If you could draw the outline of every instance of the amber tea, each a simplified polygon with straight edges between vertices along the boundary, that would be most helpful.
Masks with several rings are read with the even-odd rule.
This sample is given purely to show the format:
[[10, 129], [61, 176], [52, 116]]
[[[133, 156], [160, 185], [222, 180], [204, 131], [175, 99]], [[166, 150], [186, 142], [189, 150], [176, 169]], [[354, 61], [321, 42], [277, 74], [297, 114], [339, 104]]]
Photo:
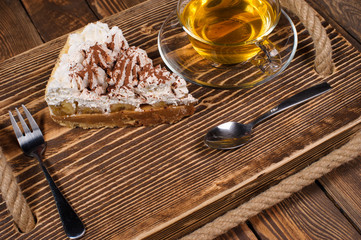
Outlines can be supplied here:
[[242, 62], [248, 60], [256, 55], [261, 50], [255, 43], [271, 32], [276, 25], [280, 16], [280, 13], [278, 1], [272, 0], [190, 0], [180, 12], [178, 12], [180, 20], [187, 32], [190, 40], [194, 48], [200, 55], [215, 62], [225, 64], [233, 64]]

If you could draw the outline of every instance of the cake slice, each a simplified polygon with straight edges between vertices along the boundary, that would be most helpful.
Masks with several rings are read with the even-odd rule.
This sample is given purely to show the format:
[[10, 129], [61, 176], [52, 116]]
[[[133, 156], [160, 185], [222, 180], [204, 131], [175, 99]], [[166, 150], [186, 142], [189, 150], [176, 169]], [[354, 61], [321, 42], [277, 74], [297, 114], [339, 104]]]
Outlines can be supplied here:
[[147, 126], [165, 123], [174, 123], [187, 116], [193, 114], [195, 110], [194, 106], [197, 101], [188, 91], [185, 80], [161, 67], [159, 65], [154, 67], [152, 61], [144, 50], [134, 46], [130, 47], [124, 37], [121, 30], [116, 26], [109, 29], [107, 24], [98, 22], [89, 24], [79, 32], [70, 34], [49, 79], [46, 89], [45, 99], [49, 107], [52, 119], [63, 126], [89, 128], [135, 126]]

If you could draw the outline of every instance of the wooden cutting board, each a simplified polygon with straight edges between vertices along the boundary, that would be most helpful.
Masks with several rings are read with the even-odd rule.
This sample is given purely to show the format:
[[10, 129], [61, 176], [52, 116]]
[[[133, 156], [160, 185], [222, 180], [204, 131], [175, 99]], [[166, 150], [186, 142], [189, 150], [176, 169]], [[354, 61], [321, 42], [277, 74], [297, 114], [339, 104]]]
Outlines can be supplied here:
[[[350, 135], [359, 128], [361, 108], [361, 57], [359, 52], [327, 23], [323, 22], [332, 41], [333, 55], [337, 70], [332, 76], [321, 79], [313, 69], [314, 51], [311, 38], [297, 18], [293, 17], [298, 32], [299, 42], [296, 56], [287, 70], [274, 80], [251, 89], [234, 91], [209, 89], [189, 84], [190, 93], [199, 100], [196, 113], [192, 116], [172, 125], [162, 125], [154, 127], [99, 129], [86, 130], [61, 127], [51, 120], [44, 97], [46, 83], [67, 36], [61, 37], [8, 60], [0, 64], [0, 137], [0, 144], [37, 219], [36, 229], [23, 235], [17, 231], [2, 199], [0, 203], [0, 236], [6, 239], [61, 239], [65, 238], [48, 185], [35, 159], [25, 157], [19, 148], [7, 112], [24, 103], [32, 113], [42, 129], [48, 145], [45, 155], [45, 163], [61, 190], [84, 221], [87, 229], [84, 239], [128, 239], [138, 237], [149, 239], [172, 239], [182, 236], [268, 188], [293, 173], [298, 171], [347, 141]], [[286, 111], [257, 126], [251, 142], [242, 148], [228, 151], [211, 150], [203, 145], [202, 138], [210, 127], [229, 120], [248, 122], [274, 106], [282, 100], [304, 89], [326, 80], [333, 87], [331, 91], [298, 107]], [[145, 49], [154, 62], [163, 64], [157, 49], [157, 33], [166, 17], [175, 7], [175, 1], [157, 1], [151, 0], [103, 20], [112, 26], [116, 25], [120, 27], [129, 43]]]

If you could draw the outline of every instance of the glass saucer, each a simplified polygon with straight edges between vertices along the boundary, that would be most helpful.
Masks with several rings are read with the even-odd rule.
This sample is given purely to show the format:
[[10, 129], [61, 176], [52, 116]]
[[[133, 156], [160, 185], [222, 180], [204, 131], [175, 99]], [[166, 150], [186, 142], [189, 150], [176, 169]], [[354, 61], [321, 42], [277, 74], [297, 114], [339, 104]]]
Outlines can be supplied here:
[[172, 12], [167, 18], [160, 29], [158, 36], [158, 48], [161, 56], [168, 68], [188, 81], [199, 85], [213, 88], [230, 89], [243, 89], [250, 88], [270, 80], [278, 75], [289, 65], [295, 54], [297, 46], [297, 33], [294, 25], [287, 13], [282, 10], [282, 13], [278, 24], [268, 38], [276, 47], [281, 62], [277, 70], [270, 73], [259, 66], [253, 65], [254, 59], [234, 65], [225, 65], [217, 64], [200, 56], [193, 48], [186, 33], [179, 22], [176, 11]]

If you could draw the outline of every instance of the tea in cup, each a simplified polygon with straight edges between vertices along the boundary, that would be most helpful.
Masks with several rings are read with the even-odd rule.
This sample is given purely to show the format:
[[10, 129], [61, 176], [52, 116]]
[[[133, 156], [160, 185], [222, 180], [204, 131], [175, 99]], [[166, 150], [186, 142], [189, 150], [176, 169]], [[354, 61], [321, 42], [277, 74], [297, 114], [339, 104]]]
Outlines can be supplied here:
[[271, 53], [274, 48], [273, 44], [268, 41], [266, 37], [270, 34], [277, 24], [280, 17], [280, 5], [278, 0], [179, 0], [177, 8], [178, 19], [187, 33], [190, 41], [194, 49], [203, 57], [219, 64], [235, 64], [250, 60], [261, 52], [264, 58], [270, 59]]

